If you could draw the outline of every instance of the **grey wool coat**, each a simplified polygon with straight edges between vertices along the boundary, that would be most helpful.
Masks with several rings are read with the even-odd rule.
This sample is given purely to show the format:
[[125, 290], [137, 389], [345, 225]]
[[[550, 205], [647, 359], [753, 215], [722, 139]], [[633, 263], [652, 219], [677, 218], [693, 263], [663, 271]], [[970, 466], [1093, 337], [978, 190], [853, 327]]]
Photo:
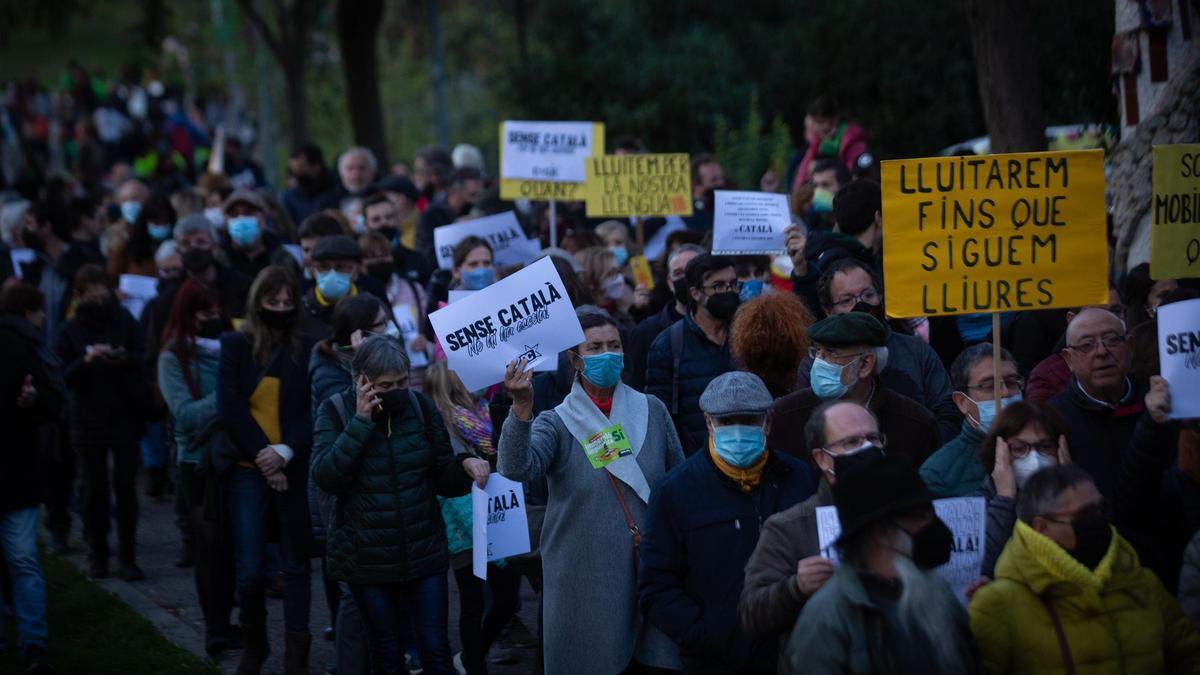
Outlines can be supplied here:
[[[595, 470], [557, 413], [551, 409], [526, 422], [510, 413], [503, 425], [498, 448], [498, 472], [511, 479], [524, 482], [547, 477], [548, 500], [540, 547], [544, 576], [544, 626], [545, 672], [549, 675], [613, 675], [624, 670], [634, 658], [647, 665], [676, 669], [681, 668], [676, 645], [644, 619], [638, 607], [636, 573], [632, 538], [622, 510], [604, 469]], [[685, 457], [667, 409], [657, 398], [649, 396], [646, 440], [636, 458], [652, 490]], [[631, 488], [620, 480], [616, 481], [639, 528], [644, 522], [646, 505]]]

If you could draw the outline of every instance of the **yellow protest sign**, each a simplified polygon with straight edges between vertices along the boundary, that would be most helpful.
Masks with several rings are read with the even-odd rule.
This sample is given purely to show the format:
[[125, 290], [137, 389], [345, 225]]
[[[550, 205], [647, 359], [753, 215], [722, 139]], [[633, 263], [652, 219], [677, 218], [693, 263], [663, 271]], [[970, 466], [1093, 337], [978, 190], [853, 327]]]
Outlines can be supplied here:
[[637, 154], [594, 156], [586, 160], [587, 181], [586, 198], [586, 214], [590, 217], [666, 216], [671, 215], [690, 216], [692, 212], [691, 177], [689, 157], [686, 153], [669, 154]]
[[882, 166], [883, 269], [888, 314], [896, 318], [1054, 308], [1107, 303], [1108, 266], [1102, 150], [1010, 154], [883, 161]]
[[[500, 183], [500, 197], [505, 200], [526, 199], [537, 201], [585, 201], [585, 182], [561, 182], [537, 180], [507, 179], [501, 178]], [[605, 146], [605, 123], [592, 123], [592, 136], [591, 140], [594, 154], [603, 154]], [[504, 124], [500, 123], [499, 129], [501, 153], [506, 145], [504, 134]]]
[[1153, 184], [1150, 272], [1152, 279], [1200, 277], [1200, 144], [1158, 145], [1153, 147]]

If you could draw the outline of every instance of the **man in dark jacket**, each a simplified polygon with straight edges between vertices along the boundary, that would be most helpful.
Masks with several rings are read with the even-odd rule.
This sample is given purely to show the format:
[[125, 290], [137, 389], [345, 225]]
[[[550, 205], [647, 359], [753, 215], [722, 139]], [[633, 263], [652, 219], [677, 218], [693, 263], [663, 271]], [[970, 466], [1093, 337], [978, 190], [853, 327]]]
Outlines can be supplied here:
[[774, 673], [777, 653], [774, 640], [754, 640], [742, 633], [737, 621], [737, 602], [742, 589], [743, 569], [757, 543], [762, 519], [802, 501], [813, 493], [813, 477], [801, 461], [767, 450], [766, 433], [770, 427], [771, 395], [759, 377], [745, 371], [721, 374], [709, 384], [699, 402], [711, 439], [709, 450], [696, 453], [670, 473], [651, 493], [640, 551], [639, 586], [640, 604], [648, 619], [679, 645], [686, 673]]
[[689, 307], [687, 315], [660, 333], [652, 343], [647, 363], [646, 393], [654, 395], [664, 402], [674, 419], [685, 454], [689, 455], [704, 447], [707, 428], [699, 404], [700, 396], [715, 377], [733, 369], [729, 345], [729, 326], [740, 302], [739, 287], [732, 259], [703, 253], [692, 259], [685, 268], [685, 281], [688, 289]]
[[319, 238], [312, 251], [312, 271], [315, 282], [301, 298], [303, 320], [300, 325], [300, 334], [307, 340], [314, 343], [332, 336], [331, 323], [334, 305], [341, 298], [359, 294], [360, 290], [358, 283], [360, 279], [362, 255], [360, 248], [349, 236], [335, 235]]
[[145, 347], [144, 332], [133, 316], [116, 302], [103, 269], [89, 264], [80, 269], [75, 280], [75, 316], [64, 325], [57, 348], [68, 393], [71, 439], [84, 468], [84, 525], [90, 549], [90, 571], [94, 578], [108, 577], [110, 506], [109, 454], [112, 458], [111, 492], [116, 501], [119, 550], [119, 575], [128, 582], [145, 578], [135, 559], [138, 506], [136, 490], [138, 447], [151, 398], [142, 367]]
[[450, 176], [447, 188], [435, 197], [418, 220], [415, 245], [416, 252], [424, 257], [429, 268], [437, 269], [437, 262], [433, 233], [436, 228], [453, 223], [460, 217], [467, 214], [479, 198], [484, 186], [482, 174], [478, 170], [469, 168], [461, 168], [455, 170]]
[[828, 316], [808, 328], [808, 335], [813, 344], [812, 352], [816, 358], [809, 381], [810, 386], [776, 400], [774, 410], [775, 424], [772, 429], [770, 443], [772, 447], [807, 461], [810, 451], [803, 433], [807, 421], [823, 400], [852, 400], [868, 408], [878, 419], [879, 427], [886, 435], [890, 454], [906, 455], [916, 466], [941, 445], [932, 414], [917, 402], [891, 390], [878, 375], [890, 357], [890, 350], [885, 346], [886, 332], [882, 324], [869, 315], [858, 312]]
[[645, 389], [648, 353], [652, 342], [659, 334], [686, 315], [689, 299], [685, 271], [687, 264], [698, 255], [705, 252], [704, 248], [696, 244], [681, 244], [667, 259], [667, 285], [671, 292], [671, 298], [660, 311], [640, 322], [632, 331], [626, 345], [626, 355], [629, 377], [627, 384], [641, 392]]
[[814, 412], [804, 430], [808, 445], [812, 448], [812, 458], [819, 471], [819, 483], [816, 493], [804, 501], [770, 517], [764, 523], [759, 541], [745, 568], [745, 581], [738, 607], [741, 628], [754, 638], [786, 638], [807, 600], [828, 581], [837, 567], [820, 551], [816, 513], [817, 508], [833, 504], [832, 490], [838, 470], [883, 453], [886, 439], [880, 434], [877, 421], [871, 412], [859, 404], [846, 401], [833, 401], [821, 405]]
[[[882, 323], [886, 332], [886, 343], [889, 353], [888, 366], [881, 371], [880, 377], [889, 388], [920, 403], [934, 415], [941, 442], [947, 442], [957, 435], [962, 421], [962, 415], [952, 398], [953, 388], [945, 368], [936, 352], [920, 338], [894, 331], [887, 322], [884, 306], [884, 298], [877, 273], [870, 267], [855, 259], [848, 258], [838, 261], [823, 271], [817, 289], [820, 305], [827, 315], [857, 312], [869, 314]], [[810, 358], [801, 364], [801, 377], [807, 379], [812, 363]]]
[[[50, 672], [46, 650], [48, 631], [46, 620], [46, 588], [38, 556], [38, 519], [41, 481], [39, 474], [39, 426], [56, 420], [62, 406], [62, 393], [52, 381], [43, 360], [40, 328], [21, 315], [6, 312], [0, 315], [0, 428], [4, 429], [5, 439], [0, 450], [0, 546], [11, 582], [12, 600], [20, 649], [29, 672]], [[4, 625], [5, 597], [0, 587], [0, 625]], [[36, 289], [26, 286], [29, 293], [37, 294]], [[5, 289], [4, 296], [15, 289]]]
[[228, 255], [230, 264], [233, 269], [251, 278], [255, 278], [260, 271], [270, 265], [279, 265], [287, 267], [297, 274], [298, 266], [294, 258], [282, 245], [278, 235], [266, 228], [266, 217], [267, 209], [264, 201], [255, 191], [248, 189], [237, 189], [227, 197], [223, 205], [227, 228], [222, 231], [225, 239], [224, 247]]
[[307, 142], [295, 149], [288, 160], [288, 172], [296, 181], [296, 185], [284, 191], [281, 197], [281, 203], [293, 223], [301, 223], [310, 215], [324, 209], [338, 207], [338, 201], [333, 180], [325, 164], [322, 151], [315, 143]]

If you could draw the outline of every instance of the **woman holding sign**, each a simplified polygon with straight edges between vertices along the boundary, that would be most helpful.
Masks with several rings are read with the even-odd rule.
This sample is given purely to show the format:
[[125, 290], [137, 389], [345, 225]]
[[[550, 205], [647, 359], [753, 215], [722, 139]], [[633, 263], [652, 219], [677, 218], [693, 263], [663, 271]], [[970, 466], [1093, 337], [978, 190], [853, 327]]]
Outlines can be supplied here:
[[619, 381], [625, 355], [616, 323], [610, 316], [593, 308], [577, 311], [585, 340], [567, 353], [576, 374], [572, 389], [562, 404], [533, 418], [532, 372], [522, 359], [508, 364], [504, 385], [514, 401], [498, 442], [498, 471], [513, 480], [530, 481], [546, 476], [549, 495], [540, 545], [546, 584], [544, 595], [544, 625], [553, 628], [543, 635], [546, 672], [595, 673], [609, 675], [642, 666], [678, 669], [679, 663], [675, 643], [643, 620], [637, 604], [636, 582], [637, 548], [650, 489], [683, 459], [682, 449], [666, 407], [657, 399], [637, 392]]

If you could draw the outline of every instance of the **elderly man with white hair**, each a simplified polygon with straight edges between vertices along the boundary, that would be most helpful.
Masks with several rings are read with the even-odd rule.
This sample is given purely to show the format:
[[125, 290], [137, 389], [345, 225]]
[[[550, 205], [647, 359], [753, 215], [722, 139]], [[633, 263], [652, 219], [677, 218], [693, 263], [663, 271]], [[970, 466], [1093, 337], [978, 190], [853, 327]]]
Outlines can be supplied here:
[[340, 209], [347, 214], [367, 195], [377, 175], [378, 163], [374, 153], [368, 148], [361, 146], [355, 146], [346, 150], [338, 157], [337, 168], [340, 185], [338, 190]]

